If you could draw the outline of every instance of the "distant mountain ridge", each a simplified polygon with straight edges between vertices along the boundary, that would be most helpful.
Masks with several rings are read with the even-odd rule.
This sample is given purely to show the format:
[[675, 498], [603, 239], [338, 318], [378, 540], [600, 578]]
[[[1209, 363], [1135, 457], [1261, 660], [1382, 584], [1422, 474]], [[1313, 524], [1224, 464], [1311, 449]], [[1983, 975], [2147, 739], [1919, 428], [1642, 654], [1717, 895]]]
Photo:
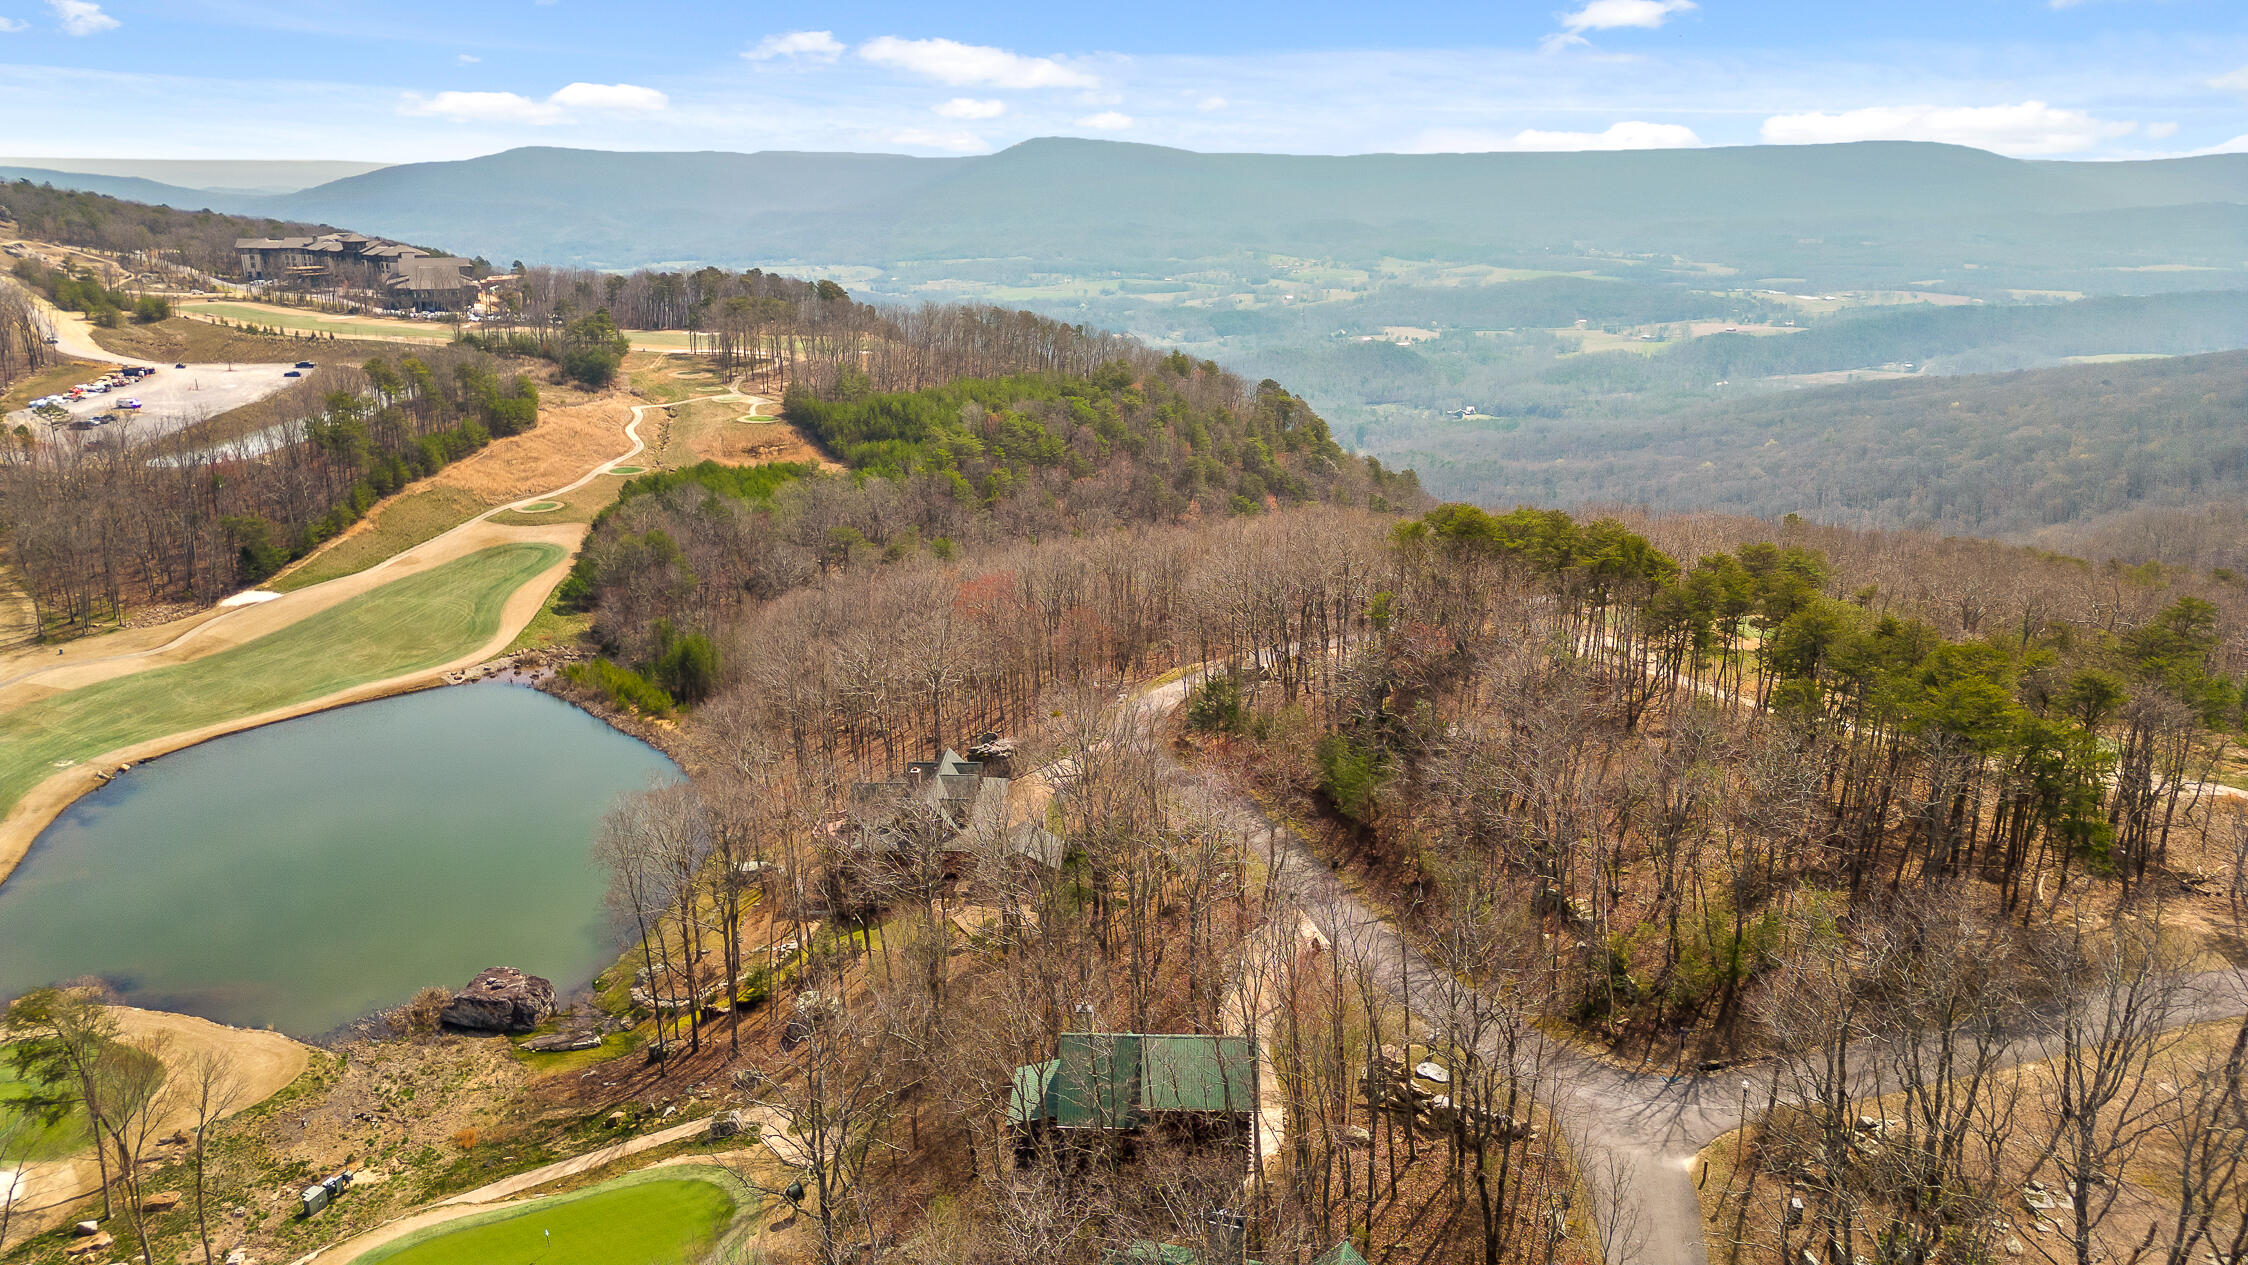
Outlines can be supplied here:
[[1009, 260], [1067, 271], [1159, 276], [1196, 262], [1264, 251], [1343, 259], [1440, 258], [1523, 265], [1561, 255], [1669, 265], [1673, 257], [1755, 279], [1808, 280], [1815, 285], [1896, 285], [1961, 275], [1995, 284], [2061, 284], [2095, 272], [2113, 289], [2148, 291], [2248, 284], [2248, 155], [2101, 163], [2016, 160], [1965, 147], [1902, 142], [1610, 153], [1309, 156], [1199, 153], [1111, 141], [1041, 139], [969, 159], [833, 153], [619, 152], [527, 147], [467, 160], [390, 166], [277, 197], [186, 190], [128, 177], [6, 172], [133, 198], [345, 225], [406, 240], [440, 240], [491, 258], [621, 269], [646, 265], [856, 265]]
[[283, 159], [161, 159], [33, 158], [0, 155], [0, 167], [116, 177], [138, 178], [189, 190], [260, 195], [278, 195], [297, 192], [317, 185], [378, 169], [388, 164], [358, 161]]

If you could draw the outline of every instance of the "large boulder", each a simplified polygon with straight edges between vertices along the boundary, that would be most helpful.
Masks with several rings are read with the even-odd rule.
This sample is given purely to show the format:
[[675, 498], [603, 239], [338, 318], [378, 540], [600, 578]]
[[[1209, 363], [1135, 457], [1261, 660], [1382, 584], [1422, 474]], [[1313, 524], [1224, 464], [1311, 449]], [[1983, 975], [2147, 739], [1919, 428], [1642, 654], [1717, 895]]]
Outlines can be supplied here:
[[440, 1017], [447, 1026], [475, 1031], [520, 1033], [531, 1031], [556, 1012], [552, 982], [511, 967], [493, 967], [480, 973], [446, 1005]]

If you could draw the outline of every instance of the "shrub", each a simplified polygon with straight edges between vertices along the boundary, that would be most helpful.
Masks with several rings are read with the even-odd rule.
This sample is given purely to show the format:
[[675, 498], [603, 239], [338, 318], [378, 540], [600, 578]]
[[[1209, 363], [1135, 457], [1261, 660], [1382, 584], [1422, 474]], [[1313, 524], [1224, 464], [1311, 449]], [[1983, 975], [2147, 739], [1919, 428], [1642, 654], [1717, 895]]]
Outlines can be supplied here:
[[1374, 807], [1374, 797], [1383, 776], [1379, 751], [1370, 744], [1363, 743], [1343, 734], [1327, 734], [1320, 739], [1316, 751], [1320, 772], [1320, 787], [1343, 815], [1363, 824], [1370, 824]]
[[611, 349], [587, 347], [564, 352], [559, 363], [566, 377], [590, 389], [604, 388], [614, 381], [621, 365], [621, 357]]
[[427, 986], [416, 992], [408, 1002], [392, 1011], [388, 1017], [392, 1025], [409, 1036], [418, 1039], [433, 1035], [440, 1026], [442, 1012], [453, 996], [448, 990], [437, 986]]
[[1208, 678], [1194, 693], [1187, 710], [1187, 720], [1190, 727], [1205, 732], [1239, 733], [1243, 731], [1245, 718], [1239, 681], [1229, 673]]
[[659, 653], [652, 670], [656, 680], [675, 701], [688, 704], [700, 703], [717, 689], [720, 665], [718, 651], [708, 637], [698, 632], [675, 636], [667, 623], [659, 623], [658, 631]]
[[168, 300], [159, 296], [145, 295], [138, 298], [134, 304], [134, 320], [145, 324], [159, 322], [170, 318], [172, 314], [171, 306]]
[[588, 662], [569, 665], [564, 671], [567, 679], [598, 693], [619, 710], [634, 709], [653, 716], [669, 716], [674, 709], [674, 701], [662, 687], [628, 668], [604, 658], [598, 658]]

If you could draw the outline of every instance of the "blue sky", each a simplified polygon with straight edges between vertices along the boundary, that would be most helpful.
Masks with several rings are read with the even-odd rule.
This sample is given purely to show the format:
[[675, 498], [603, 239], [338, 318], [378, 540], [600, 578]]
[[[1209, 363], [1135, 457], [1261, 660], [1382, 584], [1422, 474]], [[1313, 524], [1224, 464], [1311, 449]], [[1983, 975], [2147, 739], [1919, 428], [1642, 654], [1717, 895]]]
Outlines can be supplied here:
[[938, 154], [987, 152], [1035, 135], [1099, 136], [1208, 150], [1319, 153], [1805, 143], [1873, 138], [1945, 140], [2027, 157], [2115, 158], [2248, 149], [2248, 4], [2240, 0], [1508, 0], [1338, 5], [1156, 0], [1113, 6], [1046, 3], [594, 3], [589, 0], [352, 0], [0, 0], [0, 153], [83, 157], [444, 159], [530, 144], [645, 149], [830, 149]]

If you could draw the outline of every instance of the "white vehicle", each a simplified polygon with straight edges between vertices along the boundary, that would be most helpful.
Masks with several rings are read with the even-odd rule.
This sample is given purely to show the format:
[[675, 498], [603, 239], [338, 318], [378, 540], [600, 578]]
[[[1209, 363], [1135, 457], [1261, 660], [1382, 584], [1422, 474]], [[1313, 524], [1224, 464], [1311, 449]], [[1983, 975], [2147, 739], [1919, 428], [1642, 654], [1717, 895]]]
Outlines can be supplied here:
[[130, 410], [139, 410], [142, 406], [138, 400], [133, 398], [127, 398], [121, 402], [120, 407]]

